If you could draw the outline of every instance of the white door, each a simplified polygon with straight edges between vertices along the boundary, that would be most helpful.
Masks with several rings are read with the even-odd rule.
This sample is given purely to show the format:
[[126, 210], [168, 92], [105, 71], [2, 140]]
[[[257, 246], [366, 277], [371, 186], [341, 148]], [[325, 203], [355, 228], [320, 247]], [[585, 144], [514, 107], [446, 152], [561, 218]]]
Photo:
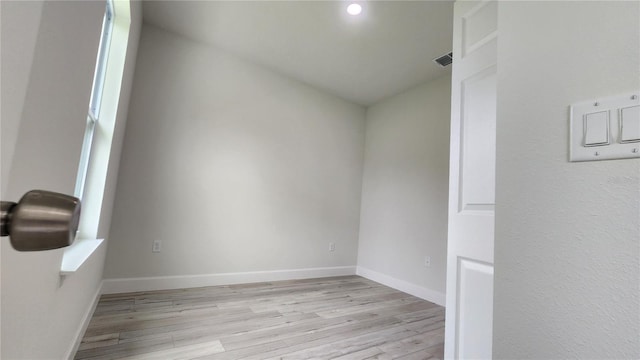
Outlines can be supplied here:
[[454, 15], [451, 132], [447, 276], [446, 303], [445, 357], [460, 359], [490, 359], [492, 354], [494, 217], [495, 189], [496, 87], [497, 31], [497, 1], [456, 1], [454, 9]]

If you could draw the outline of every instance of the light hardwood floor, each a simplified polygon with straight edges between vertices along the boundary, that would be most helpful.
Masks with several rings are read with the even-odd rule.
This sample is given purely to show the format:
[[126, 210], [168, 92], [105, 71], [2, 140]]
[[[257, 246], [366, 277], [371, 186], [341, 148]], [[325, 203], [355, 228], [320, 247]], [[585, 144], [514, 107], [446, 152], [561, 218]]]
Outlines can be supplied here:
[[256, 359], [422, 359], [443, 358], [444, 308], [357, 276], [329, 278], [133, 293], [102, 296], [76, 355], [76, 359]]

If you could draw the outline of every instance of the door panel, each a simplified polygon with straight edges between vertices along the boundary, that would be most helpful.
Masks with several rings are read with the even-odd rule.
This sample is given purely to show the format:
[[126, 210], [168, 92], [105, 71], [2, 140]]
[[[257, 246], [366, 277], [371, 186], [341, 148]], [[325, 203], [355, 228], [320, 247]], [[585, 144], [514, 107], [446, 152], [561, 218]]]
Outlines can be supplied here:
[[460, 172], [460, 193], [461, 205], [459, 211], [469, 210], [494, 211], [495, 191], [495, 172], [496, 116], [496, 67], [493, 66], [463, 81], [461, 85], [462, 90], [461, 99], [461, 135], [462, 141], [461, 158], [462, 168]]
[[491, 349], [492, 333], [486, 329], [492, 329], [493, 305], [493, 265], [472, 260], [460, 258], [458, 269], [458, 282], [459, 286], [458, 297], [458, 346], [459, 359], [491, 359]]
[[448, 252], [447, 259], [447, 286], [445, 344], [445, 358], [491, 359], [492, 339], [493, 289], [493, 262], [495, 187], [496, 114], [497, 6], [496, 1], [457, 1], [454, 8], [454, 18], [451, 127]]
[[468, 54], [481, 47], [488, 42], [496, 38], [497, 30], [497, 2], [491, 1], [470, 9], [469, 11], [462, 15], [461, 20], [462, 32], [461, 37], [462, 47], [462, 58]]

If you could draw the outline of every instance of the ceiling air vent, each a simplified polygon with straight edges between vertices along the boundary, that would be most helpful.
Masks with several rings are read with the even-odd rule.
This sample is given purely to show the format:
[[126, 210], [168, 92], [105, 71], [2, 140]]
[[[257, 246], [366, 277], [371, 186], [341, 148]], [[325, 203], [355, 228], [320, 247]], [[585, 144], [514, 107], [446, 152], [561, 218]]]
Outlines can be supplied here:
[[437, 58], [433, 59], [433, 61], [442, 67], [445, 67], [449, 65], [453, 62], [453, 55], [451, 51], [450, 53], [443, 55]]

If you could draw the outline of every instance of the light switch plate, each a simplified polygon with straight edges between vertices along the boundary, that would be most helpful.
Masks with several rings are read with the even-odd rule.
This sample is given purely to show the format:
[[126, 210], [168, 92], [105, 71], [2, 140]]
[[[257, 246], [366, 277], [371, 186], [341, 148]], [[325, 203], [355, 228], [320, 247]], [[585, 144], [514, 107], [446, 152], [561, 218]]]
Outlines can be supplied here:
[[[631, 158], [640, 158], [640, 141], [633, 140], [636, 130], [634, 126], [638, 125], [633, 117], [638, 116], [637, 106], [640, 106], [640, 91], [577, 103], [570, 106], [570, 129], [569, 160], [573, 162], [580, 161], [589, 161]], [[623, 140], [623, 113], [624, 117], [625, 131]]]

